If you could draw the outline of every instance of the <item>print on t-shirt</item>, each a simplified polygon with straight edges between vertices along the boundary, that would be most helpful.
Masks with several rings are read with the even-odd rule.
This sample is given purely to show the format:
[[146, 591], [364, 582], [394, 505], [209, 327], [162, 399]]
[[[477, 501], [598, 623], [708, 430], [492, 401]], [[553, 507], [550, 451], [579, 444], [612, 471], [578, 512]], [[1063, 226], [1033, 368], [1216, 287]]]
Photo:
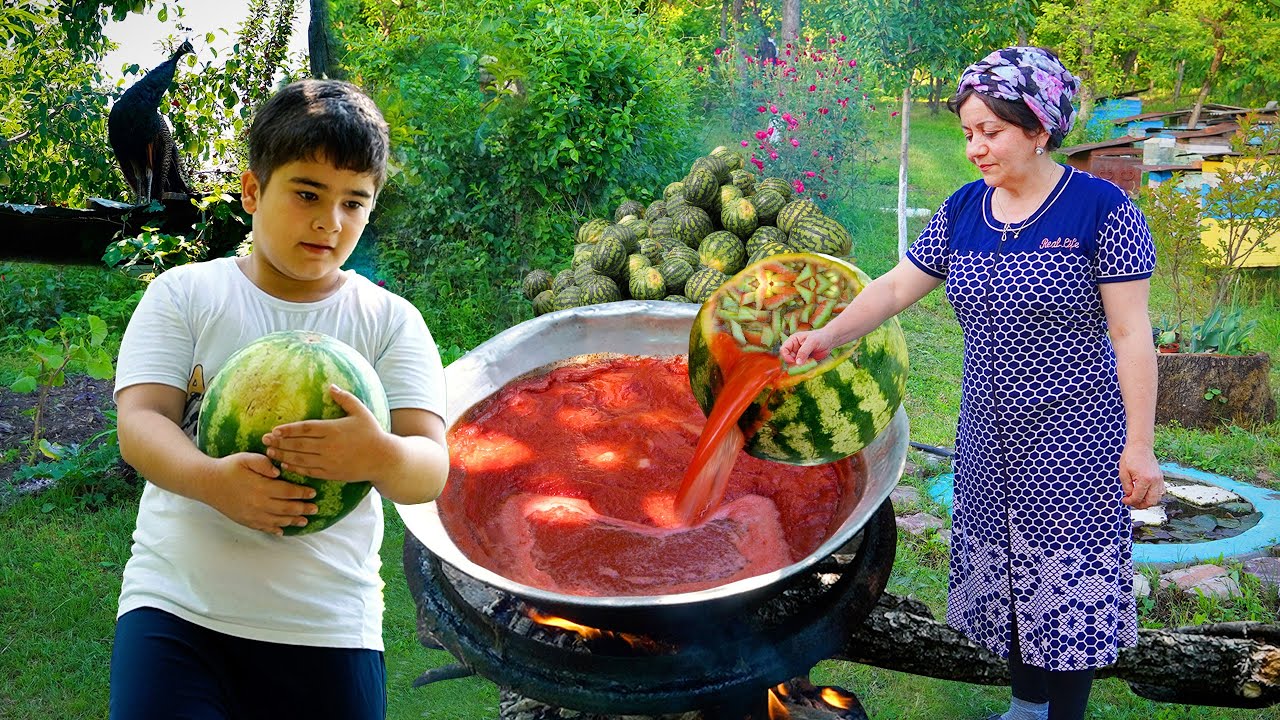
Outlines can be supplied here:
[[200, 405], [205, 392], [205, 384], [202, 365], [198, 364], [193, 368], [189, 381], [187, 391], [187, 398], [181, 426], [185, 433], [194, 440], [196, 436]]

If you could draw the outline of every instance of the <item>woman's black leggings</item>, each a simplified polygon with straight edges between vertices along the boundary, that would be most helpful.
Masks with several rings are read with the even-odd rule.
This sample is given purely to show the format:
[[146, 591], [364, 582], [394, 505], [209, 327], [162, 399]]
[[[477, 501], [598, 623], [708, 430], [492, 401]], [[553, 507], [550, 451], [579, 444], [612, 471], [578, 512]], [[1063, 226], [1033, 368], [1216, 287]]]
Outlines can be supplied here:
[[1050, 671], [1038, 667], [1026, 665], [1022, 662], [1015, 623], [1009, 658], [1009, 665], [1013, 696], [1023, 701], [1038, 704], [1047, 702], [1049, 706], [1049, 720], [1083, 720], [1090, 693], [1095, 671], [1091, 669], [1075, 671]]

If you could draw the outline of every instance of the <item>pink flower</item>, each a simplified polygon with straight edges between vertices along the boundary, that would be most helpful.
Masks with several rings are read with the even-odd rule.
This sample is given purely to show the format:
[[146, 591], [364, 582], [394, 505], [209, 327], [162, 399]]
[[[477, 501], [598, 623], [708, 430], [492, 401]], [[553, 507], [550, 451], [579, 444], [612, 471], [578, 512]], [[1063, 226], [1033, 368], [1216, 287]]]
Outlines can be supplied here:
[[816, 172], [814, 171], [806, 171], [804, 176], [811, 178], [816, 176]]
[[817, 150], [813, 150], [812, 152], [812, 156], [815, 157], [816, 157], [819, 155], [819, 151]]
[[808, 89], [810, 93], [816, 91], [816, 85], [811, 84]]
[[778, 110], [776, 105], [771, 104], [769, 107], [769, 111], [770, 113], [777, 114]]
[[723, 50], [723, 48], [717, 48], [714, 50], [714, 54], [718, 56], [722, 54]]
[[741, 144], [743, 147], [747, 147], [749, 144], [750, 143], [746, 140], [743, 140], [742, 139]]
[[702, 73], [704, 69], [703, 66], [697, 66], [697, 72]]
[[757, 108], [759, 113], [764, 113], [768, 110], [767, 109], [766, 107], [762, 105]]
[[777, 152], [775, 151], [770, 151], [769, 155], [770, 159], [775, 160], [777, 160], [779, 156]]
[[800, 180], [798, 179], [791, 182], [797, 194], [801, 194], [805, 192], [805, 184]]
[[839, 37], [839, 41], [841, 42], [845, 42], [846, 40], [846, 36], [843, 34], [842, 33]]
[[819, 198], [824, 200], [828, 197], [826, 193], [824, 192], [819, 192], [818, 195]]
[[895, 117], [899, 115], [899, 113], [898, 111], [894, 111], [890, 113], [891, 118], [892, 117]]
[[848, 64], [851, 68], [858, 66], [857, 65], [857, 60], [855, 59], [851, 59]]
[[766, 133], [766, 137], [771, 137], [775, 132], [775, 128], [771, 126], [769, 128], [768, 126]]
[[790, 143], [793, 147], [798, 148], [800, 144], [799, 140], [796, 138], [791, 138]]
[[793, 122], [793, 116], [789, 113], [785, 113], [781, 116], [784, 121], [789, 123]]
[[764, 167], [764, 162], [754, 157], [750, 160], [759, 170], [763, 171]]
[[768, 133], [764, 130], [759, 130], [754, 133], [756, 139], [760, 140], [764, 140], [768, 137]]
[[838, 41], [836, 40], [838, 39], [832, 38], [828, 41], [831, 45], [835, 45]]
[[829, 109], [825, 107], [820, 107], [818, 111], [820, 115], [825, 115], [829, 113]]

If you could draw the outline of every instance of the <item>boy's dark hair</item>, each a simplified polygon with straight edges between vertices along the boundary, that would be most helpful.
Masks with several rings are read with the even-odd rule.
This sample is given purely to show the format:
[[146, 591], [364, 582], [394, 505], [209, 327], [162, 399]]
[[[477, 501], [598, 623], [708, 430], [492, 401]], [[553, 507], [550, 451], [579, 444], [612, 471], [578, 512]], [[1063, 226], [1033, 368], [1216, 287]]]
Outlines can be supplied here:
[[[1030, 138], [1045, 129], [1042, 123], [1026, 103], [1022, 101], [1012, 101], [990, 96], [970, 88], [946, 101], [948, 110], [958, 115], [960, 106], [972, 96], [976, 96], [999, 118], [1024, 130]], [[1060, 147], [1065, 134], [1059, 129], [1049, 134], [1049, 138], [1045, 146], [1047, 151], [1053, 151]]]
[[312, 161], [321, 158], [340, 169], [374, 174], [375, 188], [380, 189], [385, 181], [389, 149], [388, 126], [374, 102], [356, 86], [347, 82], [334, 80], [304, 79], [290, 84], [279, 91], [258, 109], [248, 132], [249, 166], [264, 188], [275, 170], [285, 164], [301, 160]]

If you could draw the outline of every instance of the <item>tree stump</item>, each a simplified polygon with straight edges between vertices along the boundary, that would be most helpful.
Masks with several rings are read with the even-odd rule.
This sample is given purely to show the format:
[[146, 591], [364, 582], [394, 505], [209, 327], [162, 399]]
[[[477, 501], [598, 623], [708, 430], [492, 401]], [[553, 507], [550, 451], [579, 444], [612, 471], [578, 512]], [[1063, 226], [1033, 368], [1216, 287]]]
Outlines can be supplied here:
[[1185, 427], [1212, 430], [1227, 422], [1247, 426], [1274, 421], [1277, 410], [1269, 385], [1270, 360], [1266, 353], [1243, 356], [1231, 356], [1212, 353], [1157, 353], [1158, 380], [1156, 422], [1161, 424], [1176, 421]]

